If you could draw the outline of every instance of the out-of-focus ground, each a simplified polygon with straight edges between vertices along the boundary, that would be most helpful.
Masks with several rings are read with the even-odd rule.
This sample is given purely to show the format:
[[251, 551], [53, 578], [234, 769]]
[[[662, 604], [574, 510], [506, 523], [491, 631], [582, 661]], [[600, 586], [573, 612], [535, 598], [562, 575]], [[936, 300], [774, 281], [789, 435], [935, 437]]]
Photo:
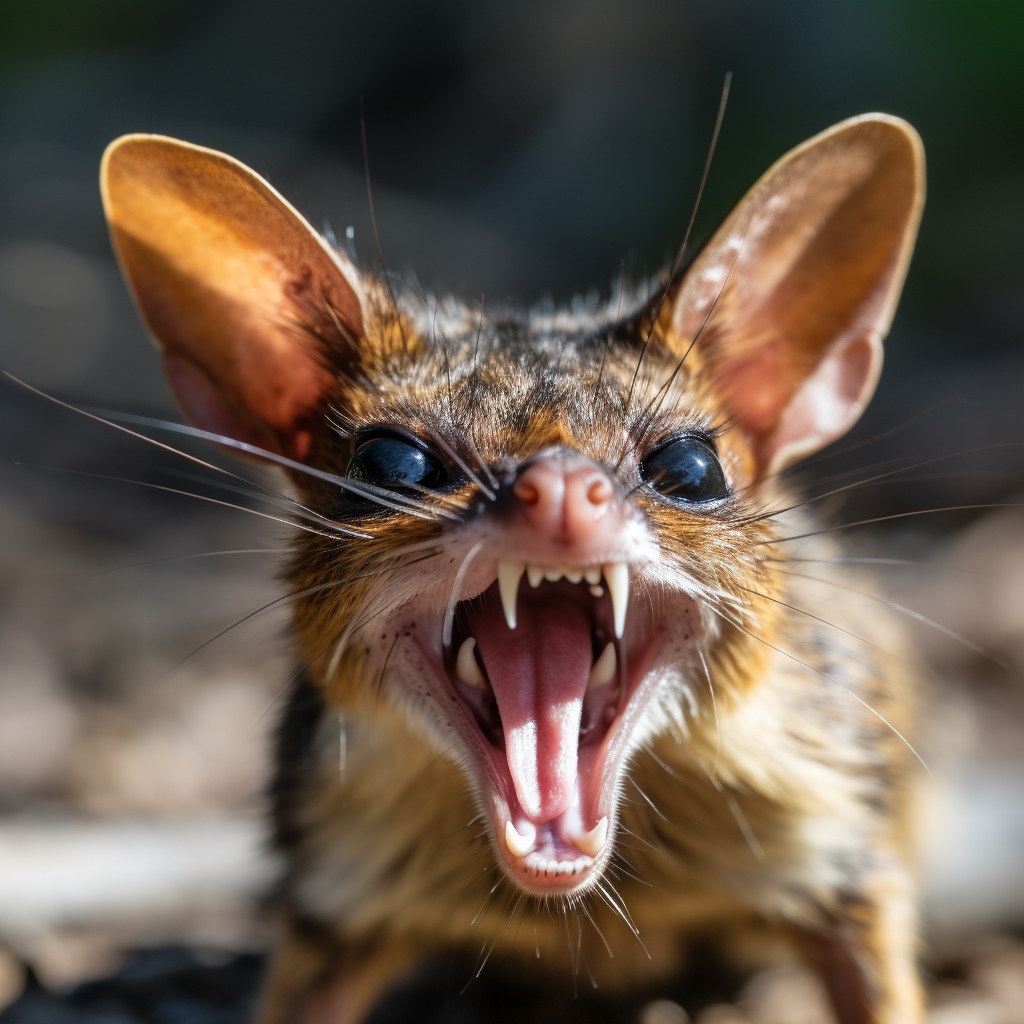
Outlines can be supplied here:
[[[358, 124], [363, 97], [381, 243], [391, 268], [494, 307], [608, 290], [620, 266], [637, 279], [671, 259], [691, 211], [725, 71], [734, 71], [731, 100], [693, 238], [705, 238], [760, 172], [787, 149], [839, 119], [873, 109], [903, 115], [922, 132], [929, 162], [929, 201], [877, 397], [854, 434], [803, 474], [816, 491], [898, 467], [901, 471], [826, 510], [836, 523], [903, 515], [847, 534], [851, 555], [921, 563], [876, 565], [879, 592], [948, 632], [905, 615], [930, 676], [917, 745], [933, 774], [922, 778], [921, 851], [931, 1024], [1013, 1024], [1024, 1021], [1024, 610], [1024, 384], [1024, 132], [1024, 8], [1016, 0], [817, 3], [811, 0], [452, 2], [293, 0], [286, 8], [267, 0], [11, 0], [0, 6], [0, 367], [76, 403], [173, 416], [150, 348], [112, 263], [95, 180], [102, 147], [123, 131], [158, 131], [229, 151], [264, 174], [318, 226], [326, 219], [368, 268], [376, 268]], [[239, 497], [179, 475], [188, 465], [0, 381], [0, 998], [5, 1024], [241, 1024], [252, 998], [270, 928], [260, 907], [276, 868], [264, 853], [261, 813], [270, 731], [292, 668], [279, 605], [210, 639], [280, 594], [273, 577], [286, 529], [252, 515], [142, 485], [187, 489], [229, 501]], [[827, 1024], [815, 980], [783, 961], [765, 973], [722, 987], [722, 1005], [687, 1004], [700, 1024]], [[392, 1003], [389, 1020], [477, 1020], [489, 991], [474, 987], [450, 1014], [425, 984], [418, 1004]], [[681, 1024], [684, 1010], [666, 1001], [642, 1010], [643, 1024]], [[539, 1022], [538, 1009], [512, 987], [490, 1001]], [[583, 995], [560, 1018], [587, 1013]]]

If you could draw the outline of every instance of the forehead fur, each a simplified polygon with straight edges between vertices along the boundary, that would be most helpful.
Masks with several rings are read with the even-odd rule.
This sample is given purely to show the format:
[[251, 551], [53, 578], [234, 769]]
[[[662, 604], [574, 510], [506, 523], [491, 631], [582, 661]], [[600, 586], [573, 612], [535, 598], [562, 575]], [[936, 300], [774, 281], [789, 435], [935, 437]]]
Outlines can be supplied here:
[[528, 310], [480, 310], [450, 297], [439, 301], [407, 292], [400, 295], [398, 313], [384, 289], [376, 290], [370, 327], [362, 344], [359, 363], [343, 374], [342, 391], [333, 419], [345, 435], [378, 425], [401, 426], [429, 440], [439, 434], [456, 449], [469, 439], [486, 458], [523, 457], [548, 444], [570, 444], [603, 461], [621, 458], [612, 448], [630, 437], [635, 448], [653, 435], [683, 428], [708, 430], [717, 425], [716, 414], [699, 383], [700, 354], [695, 348], [682, 366], [669, 337], [663, 281], [638, 288], [621, 288], [605, 303], [577, 301], [564, 310], [541, 304]]

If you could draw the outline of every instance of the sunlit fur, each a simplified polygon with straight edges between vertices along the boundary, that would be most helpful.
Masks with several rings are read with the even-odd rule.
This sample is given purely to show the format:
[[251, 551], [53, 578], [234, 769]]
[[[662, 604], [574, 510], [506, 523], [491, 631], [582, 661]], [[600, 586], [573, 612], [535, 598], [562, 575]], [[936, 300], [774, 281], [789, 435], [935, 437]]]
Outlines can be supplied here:
[[[300, 663], [327, 707], [301, 751], [284, 746], [275, 800], [279, 841], [289, 857], [283, 900], [291, 936], [279, 956], [262, 1019], [287, 1020], [299, 992], [339, 964], [361, 964], [380, 981], [414, 958], [452, 947], [473, 956], [518, 959], [557, 979], [574, 973], [610, 988], [670, 974], [684, 959], [689, 938], [701, 931], [823, 935], [837, 928], [848, 938], [869, 978], [895, 1006], [914, 1003], [912, 889], [906, 870], [912, 679], [893, 625], [824, 579], [859, 587], [847, 567], [787, 562], [790, 557], [828, 558], [836, 553], [826, 536], [783, 543], [780, 538], [815, 532], [816, 522], [777, 479], [756, 480], [752, 451], [703, 375], [700, 345], [679, 365], [691, 339], [671, 336], [672, 294], [662, 303], [663, 282], [644, 293], [615, 288], [607, 307], [517, 315], [402, 293], [397, 313], [385, 288], [365, 282], [370, 319], [356, 359], [338, 357], [338, 388], [315, 442], [313, 464], [342, 475], [359, 431], [382, 424], [403, 428], [442, 453], [446, 445], [478, 479], [444, 495], [423, 494], [418, 517], [372, 506], [346, 507], [331, 484], [309, 481], [302, 499], [323, 516], [373, 535], [371, 540], [297, 533], [286, 579], [295, 593], [318, 588], [295, 602], [294, 634]], [[613, 857], [582, 893], [544, 900], [525, 895], [500, 870], [462, 748], [405, 656], [415, 630], [435, 628], [449, 601], [457, 572], [471, 546], [488, 528], [490, 475], [552, 444], [571, 444], [610, 470], [652, 544], [631, 585], [673, 632], [622, 779]], [[733, 493], [725, 503], [705, 513], [670, 505], [641, 483], [638, 463], [661, 439], [687, 429], [713, 435]]]

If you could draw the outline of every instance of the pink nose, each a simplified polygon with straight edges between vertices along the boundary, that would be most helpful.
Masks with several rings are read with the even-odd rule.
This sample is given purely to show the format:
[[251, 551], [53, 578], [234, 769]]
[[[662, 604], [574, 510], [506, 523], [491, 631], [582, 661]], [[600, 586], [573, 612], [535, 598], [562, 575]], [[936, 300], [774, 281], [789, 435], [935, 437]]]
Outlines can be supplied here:
[[529, 525], [546, 539], [574, 546], [583, 546], [612, 540], [612, 534], [621, 523], [614, 485], [605, 470], [581, 456], [568, 456], [557, 453], [552, 456], [540, 456], [522, 471], [513, 485], [512, 490]]

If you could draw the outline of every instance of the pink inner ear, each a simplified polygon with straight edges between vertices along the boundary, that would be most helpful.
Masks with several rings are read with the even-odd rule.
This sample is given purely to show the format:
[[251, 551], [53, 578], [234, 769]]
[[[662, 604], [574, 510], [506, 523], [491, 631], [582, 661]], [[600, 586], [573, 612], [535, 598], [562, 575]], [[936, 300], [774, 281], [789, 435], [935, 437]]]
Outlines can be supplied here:
[[163, 359], [164, 372], [171, 389], [187, 418], [202, 429], [299, 460], [308, 455], [311, 441], [310, 430], [296, 430], [292, 432], [286, 444], [269, 429], [231, 408], [203, 370], [190, 360], [174, 353], [165, 353]]
[[761, 462], [768, 472], [777, 472], [789, 463], [826, 445], [846, 433], [859, 417], [875, 386], [881, 368], [882, 352], [880, 343], [870, 337], [860, 337], [830, 350], [816, 368], [801, 384], [778, 418], [777, 425], [761, 442]]

